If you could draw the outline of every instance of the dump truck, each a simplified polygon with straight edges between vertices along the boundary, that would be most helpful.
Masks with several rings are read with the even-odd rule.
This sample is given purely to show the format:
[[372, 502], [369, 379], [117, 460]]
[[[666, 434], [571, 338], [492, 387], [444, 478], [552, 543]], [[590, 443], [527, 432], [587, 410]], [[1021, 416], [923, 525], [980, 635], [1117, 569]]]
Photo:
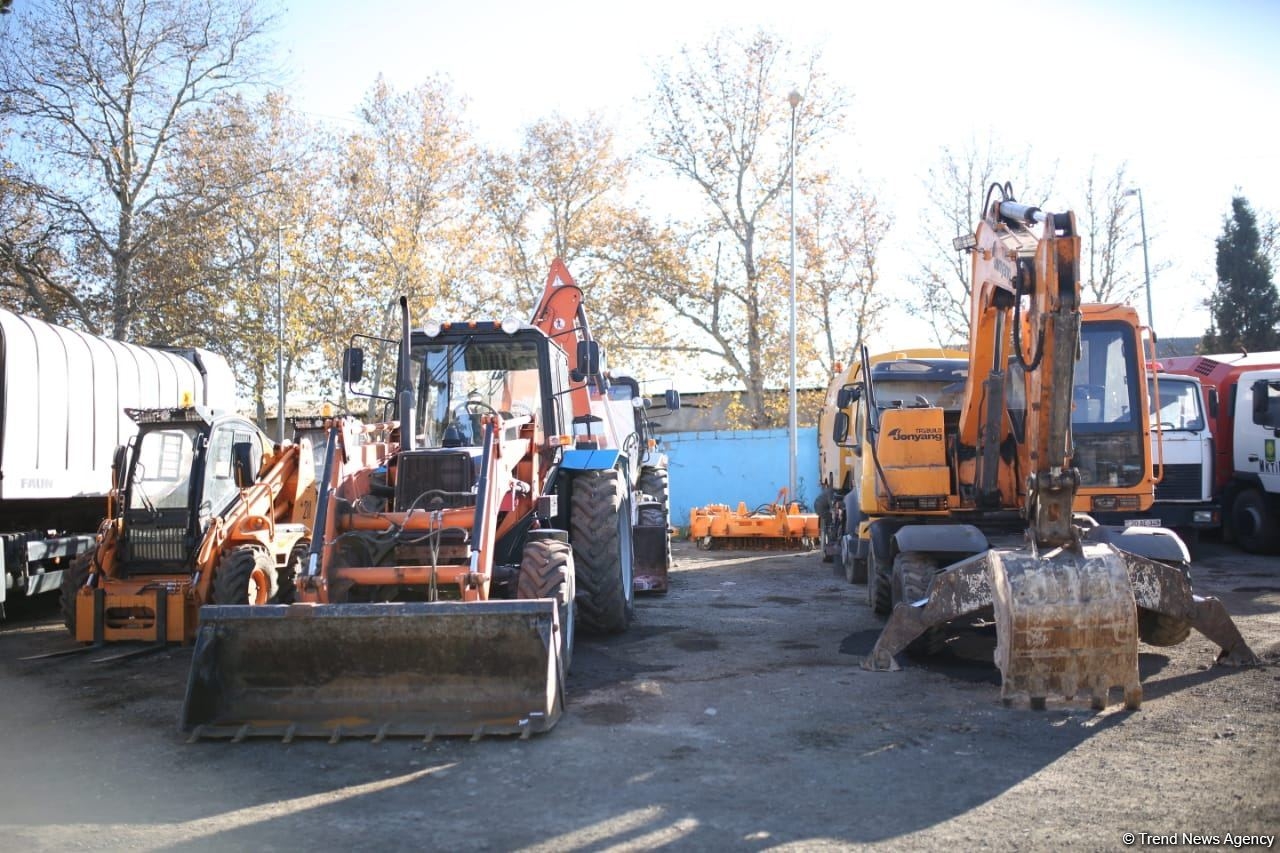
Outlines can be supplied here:
[[199, 348], [137, 346], [92, 335], [0, 309], [0, 562], [0, 618], [13, 600], [61, 590], [66, 571], [77, 558], [92, 550], [112, 483], [111, 468], [116, 449], [137, 433], [137, 426], [125, 413], [125, 408], [176, 407], [186, 401], [212, 409], [235, 409], [234, 376], [225, 359]]
[[1280, 435], [1280, 352], [1219, 354], [1161, 359], [1163, 370], [1199, 382], [1206, 416], [1192, 423], [1209, 443], [1212, 452], [1202, 464], [1177, 469], [1167, 466], [1164, 480], [1190, 483], [1193, 478], [1209, 483], [1208, 497], [1216, 513], [1209, 516], [1246, 550], [1256, 553], [1280, 553], [1280, 459], [1276, 449]]
[[[533, 734], [551, 729], [561, 716], [576, 630], [624, 632], [633, 617], [633, 576], [661, 567], [641, 565], [637, 483], [646, 468], [632, 394], [612, 395], [600, 348], [586, 325], [582, 293], [557, 259], [531, 324], [516, 320], [433, 323], [411, 331], [406, 300], [401, 299], [401, 337], [385, 349], [397, 353], [395, 393], [385, 399], [395, 418], [368, 425], [345, 419], [330, 424], [312, 544], [291, 605], [203, 607], [180, 724], [194, 737], [394, 736]], [[353, 395], [368, 392], [363, 378], [382, 372], [364, 361], [386, 342], [358, 335], [344, 354], [343, 377]], [[666, 558], [667, 544], [661, 540], [647, 552], [655, 563]]]
[[[864, 517], [859, 508], [856, 486], [858, 458], [852, 445], [835, 443], [833, 430], [837, 413], [844, 411], [846, 420], [850, 419], [852, 399], [843, 391], [861, 386], [862, 360], [856, 359], [846, 368], [838, 364], [827, 389], [818, 424], [820, 492], [814, 503], [815, 512], [820, 518], [820, 535], [823, 561], [835, 563], [836, 573], [851, 583], [866, 583], [866, 559], [857, 555], [858, 528]], [[954, 359], [958, 365], [965, 359], [965, 351], [954, 349], [917, 348], [894, 351], [871, 356], [868, 363], [873, 366], [886, 361], [899, 362], [906, 359]], [[906, 379], [916, 384], [909, 386], [911, 398], [922, 392], [934, 393], [933, 383], [954, 384], [954, 377], [932, 375], [920, 362], [907, 369]], [[886, 387], [882, 396], [890, 400], [901, 395], [892, 387]]]
[[291, 601], [294, 579], [309, 548], [308, 532], [316, 509], [316, 490], [312, 451], [306, 438], [301, 444], [274, 445], [254, 423], [240, 416], [191, 406], [125, 410], [139, 432], [116, 452], [112, 472], [113, 485], [93, 549], [75, 560], [62, 579], [63, 620], [74, 639], [97, 647], [117, 641], [143, 641], [157, 646], [193, 641], [198, 610], [204, 603], [261, 604]]
[[[1081, 305], [1078, 272], [1079, 238], [1073, 213], [1050, 213], [1016, 201], [1009, 185], [992, 185], [975, 233], [957, 239], [957, 248], [970, 253], [973, 265], [968, 362], [954, 407], [921, 396], [884, 405], [873, 380], [842, 394], [863, 420], [861, 506], [867, 517], [868, 602], [878, 611], [891, 610], [887, 625], [862, 665], [869, 670], [895, 669], [898, 652], [934, 653], [961, 619], [988, 615], [996, 626], [995, 660], [1002, 676], [1002, 700], [1026, 696], [1032, 708], [1043, 708], [1049, 696], [1073, 699], [1085, 692], [1095, 708], [1104, 707], [1113, 688], [1122, 688], [1125, 708], [1141, 707], [1136, 643], [1174, 645], [1195, 628], [1219, 645], [1224, 663], [1248, 663], [1256, 659], [1220, 601], [1192, 593], [1187, 549], [1173, 532], [1154, 528], [1113, 529], [1099, 525], [1083, 510], [1148, 509], [1153, 501], [1145, 353], [1136, 314], [1128, 305]], [[839, 413], [835, 427], [837, 439], [847, 441], [850, 420]], [[875, 377], [868, 362], [863, 376]]]

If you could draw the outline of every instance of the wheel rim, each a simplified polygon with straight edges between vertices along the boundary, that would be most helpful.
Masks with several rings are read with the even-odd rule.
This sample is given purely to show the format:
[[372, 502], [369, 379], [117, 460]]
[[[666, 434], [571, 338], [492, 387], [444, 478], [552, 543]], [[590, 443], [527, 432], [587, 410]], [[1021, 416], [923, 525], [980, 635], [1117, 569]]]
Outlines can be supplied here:
[[255, 567], [249, 578], [247, 597], [248, 603], [255, 605], [266, 605], [269, 592], [269, 579], [263, 569]]

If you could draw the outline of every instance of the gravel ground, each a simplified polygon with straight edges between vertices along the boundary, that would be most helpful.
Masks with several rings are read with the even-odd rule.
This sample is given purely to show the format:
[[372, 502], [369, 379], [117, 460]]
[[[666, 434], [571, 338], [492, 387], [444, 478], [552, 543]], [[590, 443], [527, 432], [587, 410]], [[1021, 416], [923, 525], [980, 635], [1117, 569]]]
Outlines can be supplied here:
[[[1219, 849], [1236, 845], [1239, 836], [1280, 834], [1280, 562], [1207, 543], [1194, 566], [1197, 591], [1221, 596], [1264, 665], [1238, 669], [1211, 666], [1217, 649], [1197, 633], [1179, 647], [1139, 649], [1145, 699], [1141, 712], [1105, 709], [1051, 701], [1044, 712], [1001, 706], [992, 635], [971, 631], [928, 662], [907, 659], [901, 673], [870, 673], [858, 668], [882, 625], [863, 604], [863, 588], [848, 585], [813, 553], [699, 551], [677, 542], [671, 593], [639, 601], [633, 630], [607, 639], [578, 638], [565, 716], [551, 733], [531, 739], [307, 742], [187, 743], [175, 728], [191, 652], [179, 648], [124, 663], [97, 666], [84, 657], [37, 663], [16, 658], [69, 644], [52, 605], [36, 606], [0, 625], [0, 850], [377, 850], [834, 849], [1126, 849], [1171, 845]], [[1195, 844], [1185, 835], [1218, 836], [1216, 843]]]

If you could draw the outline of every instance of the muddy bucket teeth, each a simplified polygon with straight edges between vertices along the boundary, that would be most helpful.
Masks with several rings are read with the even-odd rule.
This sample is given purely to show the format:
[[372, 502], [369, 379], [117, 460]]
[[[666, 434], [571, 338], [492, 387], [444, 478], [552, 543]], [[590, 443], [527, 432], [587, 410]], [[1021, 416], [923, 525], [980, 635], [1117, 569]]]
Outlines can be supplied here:
[[563, 712], [563, 668], [558, 656], [560, 627], [553, 599], [507, 601], [202, 607], [180, 726], [194, 738], [325, 737], [332, 741], [345, 737], [522, 735], [550, 730]]

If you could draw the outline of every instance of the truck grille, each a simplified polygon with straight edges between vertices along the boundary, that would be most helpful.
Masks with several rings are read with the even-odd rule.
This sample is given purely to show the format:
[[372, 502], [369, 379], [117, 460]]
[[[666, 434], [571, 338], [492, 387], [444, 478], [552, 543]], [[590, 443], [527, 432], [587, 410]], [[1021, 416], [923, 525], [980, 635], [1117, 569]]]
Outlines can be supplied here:
[[187, 532], [184, 527], [166, 528], [142, 528], [134, 527], [128, 533], [128, 550], [130, 561], [176, 562], [181, 563], [185, 561], [185, 537]]
[[[404, 511], [413, 506], [418, 509], [435, 509], [474, 506], [475, 498], [472, 492], [477, 480], [475, 457], [469, 451], [433, 450], [413, 451], [400, 454], [397, 461], [395, 506], [397, 511]], [[443, 494], [425, 494], [429, 492], [438, 492]]]
[[[1155, 500], [1198, 500], [1202, 499], [1201, 488], [1201, 474], [1202, 468], [1200, 464], [1173, 464], [1163, 466], [1164, 478], [1156, 487]], [[1157, 473], [1161, 469], [1157, 466]]]

